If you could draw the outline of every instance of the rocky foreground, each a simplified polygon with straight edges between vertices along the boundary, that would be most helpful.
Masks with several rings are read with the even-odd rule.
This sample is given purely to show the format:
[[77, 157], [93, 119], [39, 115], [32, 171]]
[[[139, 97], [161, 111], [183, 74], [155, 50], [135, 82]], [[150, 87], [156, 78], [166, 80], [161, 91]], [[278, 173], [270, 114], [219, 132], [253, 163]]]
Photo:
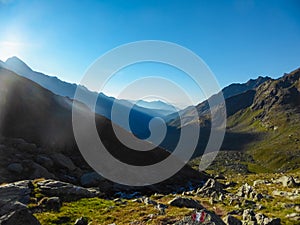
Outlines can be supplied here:
[[88, 188], [52, 179], [44, 179], [26, 180], [0, 185], [0, 224], [10, 225], [27, 224], [33, 225], [44, 224], [75, 224], [79, 225], [90, 224], [175, 224], [179, 225], [188, 224], [221, 224], [233, 225], [246, 224], [261, 225], [300, 224], [300, 174], [295, 172], [294, 176], [281, 174], [239, 175], [228, 177], [221, 175], [208, 179], [206, 183], [192, 190], [170, 194], [160, 194], [144, 195], [138, 192], [119, 192], [112, 195], [101, 192], [99, 188]]

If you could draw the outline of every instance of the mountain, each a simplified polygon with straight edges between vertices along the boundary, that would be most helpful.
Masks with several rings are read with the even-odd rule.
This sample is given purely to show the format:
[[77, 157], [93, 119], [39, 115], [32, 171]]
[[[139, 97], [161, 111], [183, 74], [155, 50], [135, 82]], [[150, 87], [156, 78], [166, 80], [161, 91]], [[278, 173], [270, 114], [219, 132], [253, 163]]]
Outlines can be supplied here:
[[[37, 178], [41, 176], [53, 177], [78, 183], [84, 172], [92, 171], [83, 159], [78, 149], [73, 135], [72, 118], [72, 108], [73, 100], [55, 94], [26, 78], [21, 77], [11, 71], [4, 68], [0, 68], [0, 138], [1, 143], [0, 150], [1, 154], [0, 167], [1, 182], [11, 181], [19, 179]], [[117, 159], [123, 162], [135, 165], [149, 165], [168, 157], [170, 153], [160, 148], [155, 148], [149, 151], [143, 152], [130, 149], [121, 143], [116, 136], [112, 126], [112, 122], [103, 116], [95, 115], [95, 119], [98, 135], [110, 153]], [[179, 186], [184, 186], [190, 181], [199, 182], [206, 177], [186, 165], [182, 170], [163, 184], [158, 184], [161, 191], [166, 190], [166, 184], [170, 184], [177, 188]], [[86, 105], [76, 101], [74, 112], [83, 118], [93, 114]], [[11, 165], [17, 164], [24, 168], [24, 173], [7, 172]], [[132, 139], [130, 133], [115, 125], [115, 129], [128, 139]], [[103, 182], [103, 187], [106, 186], [108, 190], [112, 190], [113, 183]], [[148, 146], [152, 144], [139, 140], [133, 140], [140, 145]]]
[[[178, 132], [173, 132], [173, 136], [177, 136], [182, 126], [191, 126], [195, 123], [201, 124], [201, 133], [199, 137], [199, 142], [194, 157], [201, 156], [206, 146], [208, 138], [211, 132], [211, 111], [214, 113], [222, 112], [226, 106], [227, 116], [227, 126], [225, 135], [221, 150], [230, 156], [223, 156], [229, 159], [236, 151], [246, 155], [247, 160], [242, 162], [239, 166], [243, 166], [253, 171], [275, 171], [279, 172], [297, 169], [300, 162], [300, 143], [299, 139], [300, 121], [300, 85], [299, 87], [300, 68], [288, 74], [284, 74], [281, 78], [276, 79], [264, 78], [259, 77], [257, 80], [251, 80], [244, 85], [231, 85], [223, 90], [225, 94], [225, 104], [219, 104], [213, 105], [210, 109], [207, 100], [196, 106], [198, 115], [194, 115], [189, 108], [181, 113], [182, 121], [178, 118], [169, 121], [169, 126], [174, 128]], [[233, 156], [236, 162], [240, 161], [241, 157]], [[238, 91], [248, 90], [238, 94]], [[224, 161], [219, 163], [224, 165]]]
[[[79, 88], [83, 91], [84, 95], [82, 95], [81, 99], [77, 99], [85, 104], [92, 110], [94, 110], [91, 99], [97, 99], [95, 110], [96, 113], [109, 119], [113, 119], [116, 124], [133, 133], [140, 138], [145, 139], [151, 134], [147, 126], [153, 117], [163, 117], [168, 114], [170, 109], [166, 110], [162, 108], [162, 104], [159, 104], [160, 109], [158, 110], [148, 107], [141, 107], [140, 105], [132, 103], [126, 100], [119, 100], [112, 97], [109, 97], [102, 93], [98, 94], [89, 90], [85, 87], [80, 85], [72, 84], [62, 81], [56, 77], [50, 76], [34, 71], [20, 59], [16, 57], [12, 57], [1, 63], [2, 67], [10, 70], [37, 83], [55, 94], [73, 99], [77, 88]], [[130, 109], [129, 128], [126, 124], [125, 113]], [[111, 118], [112, 108], [115, 103], [119, 110], [115, 112], [114, 118]]]
[[[235, 106], [235, 104], [245, 104], [245, 105], [249, 104], [248, 97], [245, 99], [242, 97], [233, 102], [235, 98], [227, 101], [230, 98], [247, 92], [253, 90], [263, 83], [272, 79], [269, 77], [261, 77], [261, 76], [256, 79], [250, 79], [248, 82], [241, 84], [238, 83], [232, 84], [222, 89], [220, 93], [215, 94], [208, 99], [195, 106], [199, 115], [195, 115], [194, 116], [194, 112], [193, 108], [189, 107], [183, 110], [179, 111], [179, 116], [180, 114], [182, 122], [176, 113], [172, 114], [166, 117], [166, 121], [168, 121], [169, 126], [178, 127], [183, 126], [189, 123], [194, 120], [198, 120], [198, 116], [202, 117], [206, 117], [211, 112], [209, 110], [220, 106], [218, 105], [209, 105], [209, 102], [218, 104], [219, 100], [218, 99], [221, 94], [223, 94], [227, 107], [227, 113], [232, 114], [237, 110], [241, 109], [239, 106]], [[230, 104], [227, 102], [230, 101]]]
[[132, 103], [138, 106], [146, 109], [150, 109], [156, 112], [161, 115], [166, 116], [177, 112], [178, 110], [179, 112], [179, 108], [175, 107], [174, 106], [167, 103], [163, 101], [158, 100], [154, 101], [149, 101], [140, 100], [136, 101], [129, 101]]

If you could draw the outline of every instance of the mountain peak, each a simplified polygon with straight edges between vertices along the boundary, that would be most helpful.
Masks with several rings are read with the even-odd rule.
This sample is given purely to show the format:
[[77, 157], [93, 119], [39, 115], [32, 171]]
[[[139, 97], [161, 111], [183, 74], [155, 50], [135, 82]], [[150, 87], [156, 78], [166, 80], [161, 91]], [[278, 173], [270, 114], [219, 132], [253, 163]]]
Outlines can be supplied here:
[[23, 70], [32, 71], [32, 70], [27, 64], [17, 57], [15, 56], [8, 58], [5, 62], [6, 65], [11, 66], [14, 68], [19, 71], [20, 70], [25, 71]]

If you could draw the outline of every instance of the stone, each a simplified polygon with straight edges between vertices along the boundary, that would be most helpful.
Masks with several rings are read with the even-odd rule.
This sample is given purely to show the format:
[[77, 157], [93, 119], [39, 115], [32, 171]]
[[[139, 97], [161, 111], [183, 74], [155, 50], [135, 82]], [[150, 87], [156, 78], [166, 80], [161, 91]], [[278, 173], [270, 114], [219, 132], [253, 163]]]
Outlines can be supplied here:
[[0, 217], [0, 225], [36, 225], [40, 225], [40, 222], [30, 213], [28, 209], [24, 209], [22, 210], [14, 211], [4, 215]]
[[281, 225], [281, 220], [278, 218], [269, 218], [263, 214], [261, 213], [257, 213], [255, 216], [256, 220], [258, 224], [267, 225]]
[[251, 209], [245, 209], [243, 212], [243, 213], [242, 217], [243, 221], [256, 221], [255, 214], [253, 210]]
[[146, 205], [150, 205], [151, 204], [155, 206], [157, 205], [157, 202], [153, 200], [152, 200], [148, 197], [144, 198], [143, 197], [143, 201]]
[[256, 186], [258, 186], [264, 184], [268, 184], [269, 182], [265, 180], [255, 180], [253, 183], [254, 188]]
[[54, 174], [50, 173], [47, 169], [31, 160], [23, 160], [22, 163], [23, 167], [30, 171], [31, 174], [29, 176], [30, 179], [42, 178], [53, 179], [55, 178]]
[[300, 213], [293, 213], [286, 215], [286, 218], [292, 219], [290, 220], [300, 221]]
[[7, 167], [7, 170], [14, 173], [20, 174], [22, 173], [24, 168], [23, 168], [22, 164], [18, 163], [11, 163], [13, 164], [9, 164]]
[[293, 177], [291, 176], [283, 176], [281, 177], [275, 181], [280, 182], [281, 182], [284, 187], [296, 187], [298, 186]]
[[204, 185], [203, 187], [198, 189], [196, 193], [198, 195], [200, 195], [204, 197], [210, 197], [212, 193], [216, 192], [218, 194], [224, 193], [224, 189], [223, 185], [215, 180], [210, 178]]
[[104, 178], [96, 172], [89, 172], [91, 173], [86, 173], [81, 176], [80, 181], [81, 185], [82, 185], [86, 187], [90, 187], [99, 185], [99, 182], [103, 181], [106, 179]]
[[88, 225], [88, 219], [85, 217], [80, 217], [82, 218], [78, 218], [75, 222], [74, 225]]
[[86, 188], [78, 186], [69, 183], [48, 179], [50, 180], [46, 180], [38, 182], [37, 184], [41, 192], [42, 193], [48, 196], [56, 197], [60, 197], [60, 199], [68, 201], [72, 201], [77, 200], [82, 198], [103, 197], [103, 193], [100, 192], [95, 189], [90, 188]]
[[253, 189], [251, 185], [250, 187], [250, 185], [246, 183], [247, 184], [242, 185], [238, 190], [237, 195], [241, 197], [243, 197], [250, 198], [252, 193], [253, 193]]
[[242, 225], [242, 222], [238, 219], [231, 215], [228, 215], [224, 217], [223, 220], [224, 221], [226, 225]]
[[42, 198], [38, 204], [38, 206], [43, 208], [44, 209], [48, 210], [59, 211], [62, 205], [62, 204], [59, 197], [45, 197], [43, 198]]
[[6, 214], [10, 213], [14, 211], [17, 211], [27, 209], [27, 206], [24, 204], [17, 201], [11, 201], [7, 202], [7, 201], [0, 200], [0, 217]]
[[49, 170], [49, 169], [53, 168], [54, 163], [53, 163], [52, 159], [49, 158], [49, 157], [41, 155], [38, 155], [36, 158], [36, 162], [44, 167]]
[[25, 181], [21, 181], [7, 184], [3, 185], [0, 186], [0, 199], [3, 201], [9, 202], [10, 201], [18, 201], [22, 203], [26, 204], [29, 202], [30, 198], [30, 194], [32, 190], [33, 186], [30, 180], [23, 180]]
[[61, 153], [55, 153], [51, 155], [51, 157], [54, 163], [55, 164], [59, 167], [66, 169], [69, 169], [67, 170], [72, 171], [76, 169], [76, 167], [70, 158], [66, 156]]
[[182, 207], [198, 209], [203, 209], [204, 207], [199, 203], [200, 202], [191, 198], [175, 197], [175, 198], [167, 203], [171, 205], [171, 206]]

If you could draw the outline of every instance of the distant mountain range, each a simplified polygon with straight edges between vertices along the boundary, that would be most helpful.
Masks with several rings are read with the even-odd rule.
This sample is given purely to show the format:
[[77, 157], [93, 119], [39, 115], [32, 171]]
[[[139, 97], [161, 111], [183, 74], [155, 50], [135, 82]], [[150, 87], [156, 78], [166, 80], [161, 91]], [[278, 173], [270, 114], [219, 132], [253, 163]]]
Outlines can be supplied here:
[[[84, 93], [84, 97], [80, 99], [76, 99], [87, 105], [90, 109], [95, 111], [96, 113], [112, 120], [111, 113], [113, 104], [117, 104], [119, 109], [113, 119], [113, 122], [130, 131], [131, 131], [140, 138], [146, 138], [150, 135], [148, 125], [150, 120], [155, 117], [163, 117], [171, 113], [177, 112], [175, 108], [162, 101], [156, 101], [150, 102], [142, 101], [134, 102], [125, 100], [121, 100], [109, 97], [102, 93], [98, 94], [87, 89], [86, 87], [62, 81], [56, 77], [49, 76], [39, 72], [34, 71], [20, 59], [16, 57], [12, 57], [3, 62], [0, 61], [0, 66], [10, 70], [37, 83], [55, 94], [73, 99], [77, 88], [80, 88]], [[131, 109], [129, 121], [130, 129], [126, 126], [123, 118], [126, 116], [122, 113], [128, 111], [126, 110]], [[92, 106], [91, 98], [98, 99], [94, 110]]]

